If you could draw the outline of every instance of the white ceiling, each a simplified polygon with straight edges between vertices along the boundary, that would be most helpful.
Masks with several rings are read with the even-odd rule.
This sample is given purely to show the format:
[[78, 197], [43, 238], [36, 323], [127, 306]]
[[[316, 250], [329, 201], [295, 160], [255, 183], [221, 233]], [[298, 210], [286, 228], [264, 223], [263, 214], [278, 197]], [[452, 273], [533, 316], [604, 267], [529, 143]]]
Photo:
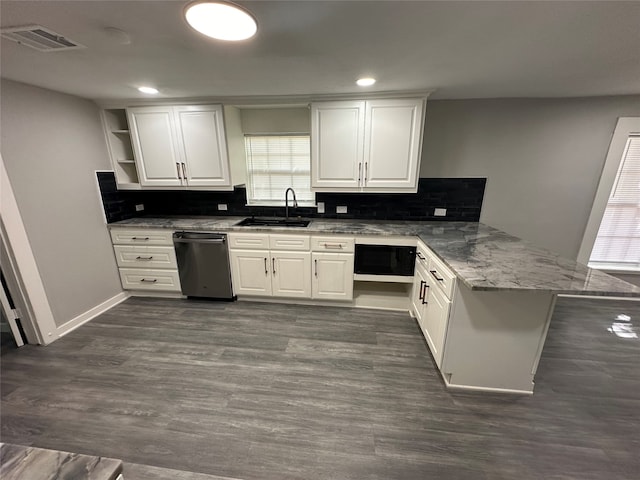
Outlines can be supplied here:
[[[163, 98], [244, 97], [345, 94], [364, 91], [353, 83], [360, 75], [374, 75], [379, 83], [365, 91], [405, 91], [434, 90], [433, 98], [547, 97], [640, 94], [640, 2], [604, 1], [506, 2], [352, 1], [238, 1], [254, 13], [259, 23], [258, 35], [250, 40], [235, 44], [208, 39], [190, 29], [181, 16], [187, 1], [23, 1], [1, 0], [0, 5], [1, 27], [39, 24], [89, 47], [84, 50], [43, 53], [4, 39], [1, 43], [1, 75], [7, 78], [89, 98], [101, 100], [143, 98], [135, 87], [145, 84], [157, 86]], [[129, 32], [132, 43], [124, 46], [105, 32], [105, 27], [113, 27]]]

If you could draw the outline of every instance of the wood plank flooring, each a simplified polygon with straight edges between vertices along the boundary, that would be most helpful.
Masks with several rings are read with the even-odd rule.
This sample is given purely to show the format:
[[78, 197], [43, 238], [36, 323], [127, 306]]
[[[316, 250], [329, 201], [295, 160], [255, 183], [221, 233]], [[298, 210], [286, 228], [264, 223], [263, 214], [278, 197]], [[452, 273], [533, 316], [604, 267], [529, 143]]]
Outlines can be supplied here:
[[334, 479], [636, 479], [640, 466], [640, 340], [619, 337], [607, 330], [618, 314], [627, 314], [640, 332], [640, 303], [559, 298], [539, 368], [535, 395], [528, 397], [449, 392], [445, 389], [415, 321], [405, 314], [370, 310], [242, 302], [226, 303], [186, 300], [132, 298], [51, 345], [4, 351], [1, 360], [1, 441], [124, 459], [126, 479], [180, 478], [197, 480], [222, 477], [245, 480]]

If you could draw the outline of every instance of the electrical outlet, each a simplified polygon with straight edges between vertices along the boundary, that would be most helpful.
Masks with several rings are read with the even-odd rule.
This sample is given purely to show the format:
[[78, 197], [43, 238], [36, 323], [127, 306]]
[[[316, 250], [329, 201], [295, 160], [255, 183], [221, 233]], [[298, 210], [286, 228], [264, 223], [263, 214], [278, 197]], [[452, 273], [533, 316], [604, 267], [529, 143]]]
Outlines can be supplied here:
[[143, 211], [144, 209], [144, 204], [136, 204], [135, 206], [136, 212]]
[[447, 209], [445, 208], [435, 208], [434, 215], [435, 216], [446, 216]]
[[218, 210], [221, 211], [227, 211], [228, 209], [227, 204], [218, 204]]
[[339, 214], [346, 214], [348, 209], [347, 210], [347, 206], [337, 206], [336, 209], [336, 213]]
[[318, 202], [317, 205], [317, 213], [325, 213], [325, 206], [324, 202]]

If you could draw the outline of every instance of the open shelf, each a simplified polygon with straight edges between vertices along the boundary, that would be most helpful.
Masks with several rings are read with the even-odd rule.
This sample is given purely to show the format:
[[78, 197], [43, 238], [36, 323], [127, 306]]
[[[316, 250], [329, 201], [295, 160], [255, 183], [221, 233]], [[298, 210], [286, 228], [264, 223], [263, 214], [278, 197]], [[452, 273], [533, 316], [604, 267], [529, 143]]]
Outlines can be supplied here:
[[125, 108], [116, 108], [114, 109], [104, 109], [103, 114], [104, 126], [117, 185], [119, 189], [140, 189], [137, 169], [135, 165], [131, 137]]

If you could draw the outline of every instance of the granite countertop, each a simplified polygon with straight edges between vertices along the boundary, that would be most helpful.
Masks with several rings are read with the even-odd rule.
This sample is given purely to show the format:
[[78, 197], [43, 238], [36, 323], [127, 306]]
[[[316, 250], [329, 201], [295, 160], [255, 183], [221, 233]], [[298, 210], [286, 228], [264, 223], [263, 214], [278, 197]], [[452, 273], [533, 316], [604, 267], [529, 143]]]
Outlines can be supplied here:
[[122, 460], [113, 459], [65, 452], [3, 443], [0, 447], [0, 478], [6, 480], [115, 480], [123, 470]]
[[265, 232], [322, 234], [418, 236], [447, 265], [466, 286], [474, 290], [536, 291], [582, 295], [640, 297], [640, 288], [612, 276], [556, 254], [482, 223], [468, 222], [428, 222], [314, 219], [308, 227], [240, 227], [234, 225], [245, 217], [140, 217], [113, 223], [109, 227], [171, 228], [176, 230]]

